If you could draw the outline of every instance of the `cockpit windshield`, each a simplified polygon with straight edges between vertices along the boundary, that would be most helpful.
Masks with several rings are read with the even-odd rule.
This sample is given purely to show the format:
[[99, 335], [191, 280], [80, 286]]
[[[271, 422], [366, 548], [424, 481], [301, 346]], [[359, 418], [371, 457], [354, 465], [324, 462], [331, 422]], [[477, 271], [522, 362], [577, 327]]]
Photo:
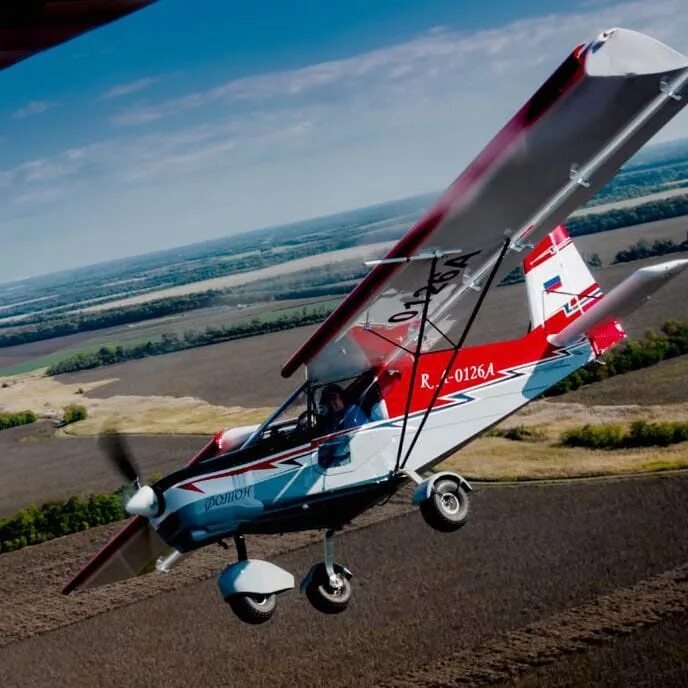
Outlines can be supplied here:
[[269, 445], [283, 445], [288, 439], [288, 446], [295, 446], [310, 439], [312, 407], [310, 390], [307, 383], [298, 389], [265, 421], [244, 446], [251, 446], [259, 443]]
[[306, 383], [292, 394], [256, 432], [246, 445], [265, 444], [268, 451], [277, 452], [306, 443], [316, 438], [361, 426], [388, 417], [374, 371], [369, 371], [358, 377], [317, 386]]

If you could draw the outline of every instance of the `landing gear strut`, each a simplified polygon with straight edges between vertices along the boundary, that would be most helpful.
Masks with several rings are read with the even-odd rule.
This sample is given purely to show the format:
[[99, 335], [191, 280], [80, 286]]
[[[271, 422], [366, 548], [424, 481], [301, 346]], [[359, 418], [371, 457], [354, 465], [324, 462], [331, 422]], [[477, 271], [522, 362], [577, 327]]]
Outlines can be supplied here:
[[334, 531], [328, 530], [325, 535], [324, 546], [325, 560], [313, 566], [302, 583], [301, 590], [305, 593], [307, 598], [314, 608], [323, 613], [330, 614], [340, 613], [346, 609], [350, 601], [352, 592], [350, 580], [352, 576], [351, 572], [343, 566], [334, 562]]

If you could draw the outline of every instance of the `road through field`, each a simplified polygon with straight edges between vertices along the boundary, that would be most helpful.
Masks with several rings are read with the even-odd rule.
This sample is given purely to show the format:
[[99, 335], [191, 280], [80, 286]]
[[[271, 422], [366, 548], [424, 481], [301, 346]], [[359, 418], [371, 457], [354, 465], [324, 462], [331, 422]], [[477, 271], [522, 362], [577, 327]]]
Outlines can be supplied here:
[[[0, 649], [0, 685], [105, 686], [186, 685], [240, 686], [373, 686], [458, 653], [498, 651], [491, 661], [499, 663], [501, 638], [540, 622], [550, 629], [548, 637], [556, 659], [557, 625], [572, 617], [565, 610], [597, 609], [600, 623], [613, 629], [619, 621], [615, 604], [595, 601], [610, 595], [636, 620], [666, 624], [688, 607], [688, 595], [680, 572], [688, 560], [688, 476], [678, 475], [589, 482], [476, 488], [471, 522], [460, 532], [448, 535], [431, 532], [415, 511], [397, 516], [340, 536], [337, 557], [355, 572], [354, 600], [346, 614], [331, 618], [316, 613], [296, 592], [282, 596], [276, 617], [264, 627], [247, 627], [236, 620], [218, 596], [213, 580], [202, 580], [25, 640], [13, 642]], [[275, 556], [274, 560], [300, 577], [321, 554], [317, 544]], [[547, 658], [534, 654], [522, 634], [522, 662], [516, 649], [515, 666], [526, 675]], [[87, 617], [89, 594], [81, 596], [80, 606]], [[641, 590], [639, 607], [629, 591]], [[556, 670], [551, 669], [547, 685], [555, 684]], [[663, 580], [675, 589], [663, 590]], [[607, 640], [596, 638], [594, 648]]]

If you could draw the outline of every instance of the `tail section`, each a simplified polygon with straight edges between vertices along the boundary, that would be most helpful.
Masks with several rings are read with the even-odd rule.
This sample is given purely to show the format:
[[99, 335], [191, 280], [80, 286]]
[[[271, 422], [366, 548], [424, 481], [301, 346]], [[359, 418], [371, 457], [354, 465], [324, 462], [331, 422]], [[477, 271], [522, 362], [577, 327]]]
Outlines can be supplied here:
[[549, 331], [557, 331], [556, 321], [561, 320], [561, 326], [580, 315], [603, 295], [584, 260], [574, 245], [566, 229], [562, 226], [558, 226], [543, 239], [524, 260], [524, 269], [532, 329], [543, 326]]
[[583, 336], [587, 336], [597, 356], [624, 338], [625, 333], [618, 319], [637, 309], [660, 287], [688, 267], [688, 260], [675, 260], [641, 268], [635, 271], [606, 295], [600, 289], [564, 227], [560, 225], [547, 235], [524, 260], [524, 269], [532, 329], [543, 327], [551, 344], [558, 347], [567, 346]]

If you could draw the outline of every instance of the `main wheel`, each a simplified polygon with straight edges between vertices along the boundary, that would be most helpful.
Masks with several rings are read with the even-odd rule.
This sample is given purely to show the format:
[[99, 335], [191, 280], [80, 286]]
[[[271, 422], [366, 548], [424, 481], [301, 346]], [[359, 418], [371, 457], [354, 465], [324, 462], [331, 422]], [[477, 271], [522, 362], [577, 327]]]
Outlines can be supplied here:
[[226, 601], [239, 619], [250, 624], [261, 624], [270, 620], [274, 613], [276, 608], [277, 602], [275, 594], [264, 595], [246, 594], [238, 594], [227, 597]]
[[433, 492], [429, 499], [421, 502], [420, 507], [421, 514], [428, 525], [441, 532], [450, 532], [461, 528], [467, 521], [470, 510], [470, 500], [469, 495], [458, 479], [448, 476], [437, 480], [433, 487]]
[[305, 594], [314, 608], [325, 614], [335, 614], [340, 613], [346, 609], [351, 599], [352, 589], [348, 576], [342, 571], [335, 570], [337, 585], [332, 585], [323, 562], [315, 568], [311, 579], [305, 590]]

